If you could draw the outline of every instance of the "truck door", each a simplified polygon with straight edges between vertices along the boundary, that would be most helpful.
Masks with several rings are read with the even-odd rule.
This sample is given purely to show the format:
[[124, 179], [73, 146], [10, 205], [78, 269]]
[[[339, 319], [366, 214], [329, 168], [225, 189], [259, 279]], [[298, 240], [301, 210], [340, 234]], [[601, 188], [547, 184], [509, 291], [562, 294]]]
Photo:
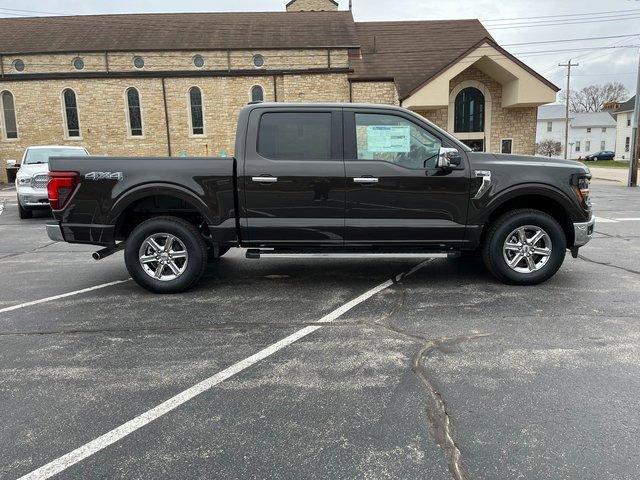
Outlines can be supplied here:
[[245, 162], [240, 167], [240, 182], [243, 187], [244, 203], [243, 215], [246, 219], [245, 242], [252, 246], [265, 246], [344, 245], [345, 175], [343, 154], [342, 109], [312, 107], [305, 109], [294, 107], [289, 109], [265, 107], [254, 109], [249, 119], [245, 150]]
[[424, 122], [408, 113], [391, 111], [353, 108], [344, 110], [345, 140], [345, 162], [347, 186], [346, 213], [346, 245], [417, 246], [439, 248], [445, 245], [455, 245], [464, 239], [469, 198], [470, 174], [465, 152], [459, 151], [463, 158], [461, 166], [446, 170], [435, 168], [441, 147], [456, 147], [455, 143]]

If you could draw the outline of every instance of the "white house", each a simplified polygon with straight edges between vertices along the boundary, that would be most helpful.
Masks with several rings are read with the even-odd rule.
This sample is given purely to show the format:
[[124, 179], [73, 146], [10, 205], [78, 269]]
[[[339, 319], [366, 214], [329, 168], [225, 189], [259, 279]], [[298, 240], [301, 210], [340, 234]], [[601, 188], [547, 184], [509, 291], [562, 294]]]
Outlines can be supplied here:
[[[578, 158], [604, 150], [615, 151], [616, 143], [616, 121], [609, 112], [596, 112], [580, 113], [570, 112], [569, 121], [569, 158]], [[557, 156], [559, 158], [564, 157], [565, 129], [565, 122], [566, 106], [554, 104], [540, 107], [538, 113], [536, 143], [548, 140], [559, 141], [563, 148]]]
[[614, 112], [617, 122], [616, 159], [623, 160], [627, 160], [630, 158], [630, 154], [632, 142], [633, 118], [636, 97], [633, 97], [626, 102], [618, 109]]

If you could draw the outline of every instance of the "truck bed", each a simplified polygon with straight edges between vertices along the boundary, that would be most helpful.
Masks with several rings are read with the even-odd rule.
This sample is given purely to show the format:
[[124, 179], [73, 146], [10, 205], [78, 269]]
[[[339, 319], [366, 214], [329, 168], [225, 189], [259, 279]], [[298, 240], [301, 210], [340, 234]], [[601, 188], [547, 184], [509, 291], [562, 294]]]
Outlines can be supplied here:
[[[62, 210], [54, 211], [54, 217], [60, 221], [65, 240], [72, 243], [88, 243], [100, 245], [112, 245], [117, 239], [123, 212], [130, 209], [144, 210], [150, 208], [165, 210], [169, 215], [173, 208], [183, 208], [186, 203], [200, 216], [210, 229], [219, 230], [220, 238], [231, 241], [236, 241], [236, 220], [235, 175], [236, 163], [234, 158], [120, 157], [53, 157], [49, 162], [51, 171], [78, 172], [79, 185]], [[174, 205], [177, 196], [182, 205]], [[165, 202], [163, 195], [174, 200]]]

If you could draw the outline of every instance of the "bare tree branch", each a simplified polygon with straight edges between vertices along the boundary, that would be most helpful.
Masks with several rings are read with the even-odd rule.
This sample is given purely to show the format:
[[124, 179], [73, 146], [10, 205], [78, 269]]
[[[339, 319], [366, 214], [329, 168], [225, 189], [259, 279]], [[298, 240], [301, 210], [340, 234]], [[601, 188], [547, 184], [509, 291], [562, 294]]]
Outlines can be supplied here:
[[560, 155], [562, 152], [562, 147], [561, 143], [553, 140], [545, 140], [540, 142], [536, 144], [536, 152], [540, 155], [551, 157], [555, 155]]
[[[625, 86], [619, 82], [611, 82], [601, 85], [590, 85], [578, 91], [572, 91], [570, 97], [570, 110], [574, 112], [595, 112], [602, 111], [604, 104], [611, 102], [621, 102], [626, 100], [629, 94]], [[561, 96], [563, 104], [566, 101], [566, 92], [562, 92]]]

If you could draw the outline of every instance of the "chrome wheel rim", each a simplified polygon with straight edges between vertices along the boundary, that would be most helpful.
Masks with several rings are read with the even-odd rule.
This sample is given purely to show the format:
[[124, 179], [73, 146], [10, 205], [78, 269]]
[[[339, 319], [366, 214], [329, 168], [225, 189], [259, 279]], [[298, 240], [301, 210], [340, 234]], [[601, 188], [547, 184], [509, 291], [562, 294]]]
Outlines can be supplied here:
[[150, 277], [160, 281], [166, 282], [174, 280], [181, 276], [186, 270], [188, 263], [188, 252], [183, 242], [174, 235], [166, 233], [159, 233], [149, 236], [142, 244], [139, 251], [139, 261], [145, 273]]
[[548, 262], [552, 253], [552, 242], [547, 232], [538, 226], [527, 225], [519, 227], [511, 232], [507, 237], [503, 249], [504, 260], [511, 269], [519, 273], [526, 274], [530, 274], [541, 270]]

